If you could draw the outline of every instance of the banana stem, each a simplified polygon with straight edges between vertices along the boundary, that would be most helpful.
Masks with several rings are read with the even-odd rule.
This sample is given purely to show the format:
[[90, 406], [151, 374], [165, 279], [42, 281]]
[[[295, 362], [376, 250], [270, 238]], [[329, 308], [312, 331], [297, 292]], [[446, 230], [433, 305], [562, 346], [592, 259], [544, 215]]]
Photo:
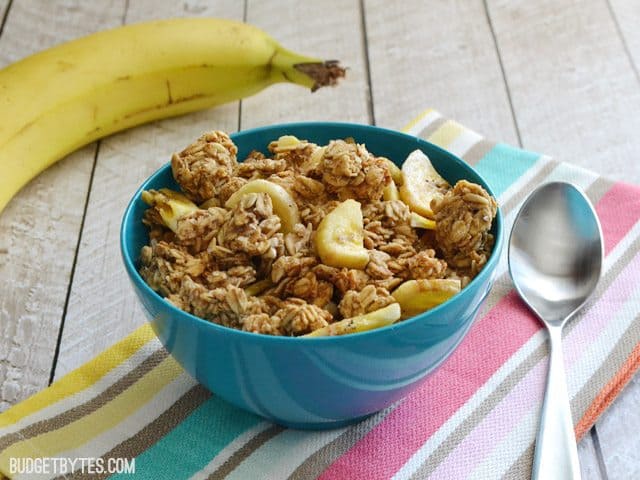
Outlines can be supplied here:
[[305, 86], [310, 87], [313, 92], [324, 86], [332, 86], [336, 85], [339, 79], [345, 77], [346, 69], [341, 66], [337, 60], [332, 60], [324, 61], [302, 56], [285, 48], [279, 47], [276, 52], [270, 63], [282, 76], [287, 81]]
[[305, 63], [295, 64], [294, 68], [313, 79], [314, 83], [311, 88], [312, 93], [323, 86], [332, 86], [336, 85], [339, 79], [345, 77], [346, 69], [340, 66], [339, 61], [335, 60], [329, 60], [318, 63]]

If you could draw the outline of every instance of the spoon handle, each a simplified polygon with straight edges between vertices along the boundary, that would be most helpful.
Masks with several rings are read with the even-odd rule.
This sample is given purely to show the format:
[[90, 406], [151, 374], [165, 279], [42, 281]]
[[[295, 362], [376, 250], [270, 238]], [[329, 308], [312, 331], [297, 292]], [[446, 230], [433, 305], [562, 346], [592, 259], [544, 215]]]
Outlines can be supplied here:
[[532, 475], [533, 480], [539, 479], [549, 480], [553, 479], [580, 480], [580, 470], [566, 381], [562, 348], [561, 325], [548, 325], [550, 340], [550, 357], [546, 389], [539, 428], [537, 436]]

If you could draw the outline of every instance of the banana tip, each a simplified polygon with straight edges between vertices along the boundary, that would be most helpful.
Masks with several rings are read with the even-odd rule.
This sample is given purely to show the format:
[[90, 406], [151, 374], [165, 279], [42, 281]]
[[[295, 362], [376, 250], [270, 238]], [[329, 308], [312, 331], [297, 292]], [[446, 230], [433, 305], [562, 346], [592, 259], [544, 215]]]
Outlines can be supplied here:
[[338, 60], [328, 60], [323, 62], [301, 63], [294, 65], [295, 69], [308, 76], [314, 81], [311, 91], [313, 92], [324, 86], [335, 86], [340, 78], [344, 78], [346, 74], [346, 68], [342, 67]]

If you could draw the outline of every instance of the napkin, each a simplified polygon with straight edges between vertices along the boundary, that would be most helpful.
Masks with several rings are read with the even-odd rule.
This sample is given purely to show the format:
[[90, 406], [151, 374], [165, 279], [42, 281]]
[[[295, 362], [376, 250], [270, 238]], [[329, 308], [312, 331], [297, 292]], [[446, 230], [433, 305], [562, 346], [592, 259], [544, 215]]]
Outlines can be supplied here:
[[[131, 478], [126, 469], [134, 466], [136, 477], [154, 479], [349, 479], [353, 480], [396, 479], [528, 478], [547, 371], [547, 338], [538, 321], [519, 300], [508, 277], [505, 247], [496, 282], [469, 334], [451, 356], [413, 392], [392, 406], [355, 425], [330, 431], [303, 431], [283, 428], [226, 403], [193, 380], [161, 346], [147, 323], [87, 363], [40, 392], [0, 414], [0, 472], [11, 479], [26, 478], [26, 459], [34, 459], [30, 468], [39, 465], [40, 478]], [[620, 392], [640, 365], [640, 188], [606, 179], [583, 169], [501, 143], [495, 143], [433, 110], [426, 110], [403, 130], [442, 146], [474, 166], [490, 184], [499, 201], [509, 231], [515, 215], [526, 195], [541, 183], [556, 180], [571, 181], [583, 189], [594, 204], [602, 225], [606, 255], [602, 278], [592, 299], [565, 328], [564, 354], [576, 436], [581, 438]]]

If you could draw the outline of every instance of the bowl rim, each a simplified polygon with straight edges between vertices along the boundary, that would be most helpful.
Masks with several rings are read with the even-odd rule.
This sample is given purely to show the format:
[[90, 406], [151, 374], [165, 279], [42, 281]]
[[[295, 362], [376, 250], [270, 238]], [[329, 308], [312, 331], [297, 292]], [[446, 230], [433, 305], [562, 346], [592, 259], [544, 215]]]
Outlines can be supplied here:
[[[354, 339], [392, 333], [428, 318], [436, 316], [468, 288], [489, 280], [499, 261], [502, 249], [504, 232], [502, 211], [499, 205], [494, 220], [496, 224], [496, 236], [494, 246], [488, 261], [479, 273], [460, 292], [436, 307], [413, 317], [384, 327], [346, 335], [311, 337], [278, 336], [254, 333], [223, 326], [186, 312], [173, 305], [148, 285], [140, 275], [126, 246], [128, 235], [126, 227], [130, 222], [134, 205], [147, 185], [170, 168], [170, 162], [166, 162], [142, 182], [129, 201], [123, 215], [120, 230], [120, 249], [125, 268], [135, 288], [167, 307], [172, 315], [185, 318], [189, 321], [194, 321], [204, 328], [210, 328], [222, 334], [237, 335], [244, 340], [251, 341], [268, 342], [278, 344], [299, 345], [303, 342], [311, 344], [321, 344], [347, 342]], [[297, 128], [340, 128], [363, 129], [368, 131], [415, 142], [417, 149], [426, 144], [460, 166], [464, 170], [470, 170], [479, 177], [488, 193], [496, 198], [490, 186], [483, 176], [456, 155], [424, 139], [398, 131], [372, 125], [344, 122], [307, 121], [276, 124], [248, 129], [230, 134], [232, 140], [241, 135], [278, 129]]]

